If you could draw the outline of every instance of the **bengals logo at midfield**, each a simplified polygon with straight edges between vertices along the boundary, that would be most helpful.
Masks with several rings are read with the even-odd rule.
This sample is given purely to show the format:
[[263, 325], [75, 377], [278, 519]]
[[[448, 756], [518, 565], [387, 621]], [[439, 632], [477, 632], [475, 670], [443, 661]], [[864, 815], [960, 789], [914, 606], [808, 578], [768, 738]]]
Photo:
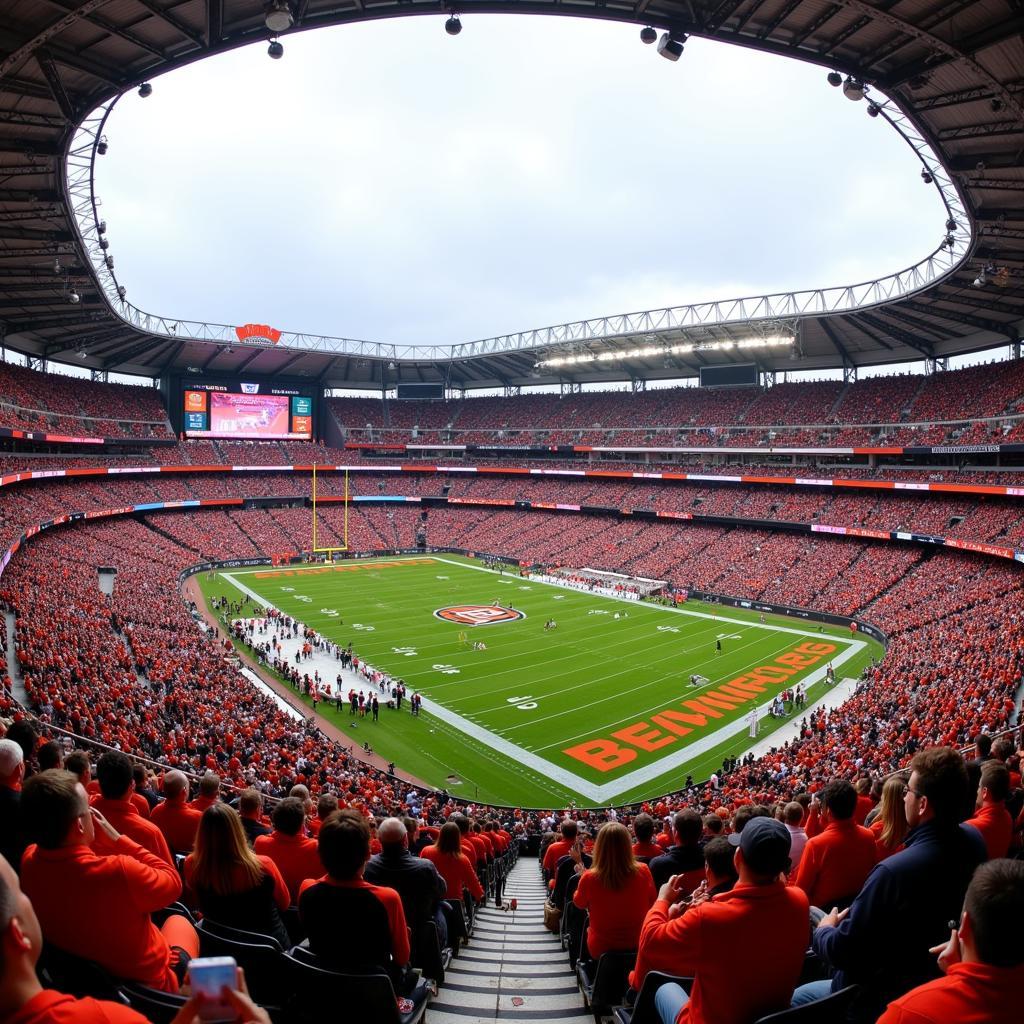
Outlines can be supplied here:
[[496, 606], [472, 605], [458, 605], [445, 607], [434, 611], [434, 616], [445, 621], [472, 626], [487, 625], [518, 620], [526, 617], [523, 612], [513, 609]]

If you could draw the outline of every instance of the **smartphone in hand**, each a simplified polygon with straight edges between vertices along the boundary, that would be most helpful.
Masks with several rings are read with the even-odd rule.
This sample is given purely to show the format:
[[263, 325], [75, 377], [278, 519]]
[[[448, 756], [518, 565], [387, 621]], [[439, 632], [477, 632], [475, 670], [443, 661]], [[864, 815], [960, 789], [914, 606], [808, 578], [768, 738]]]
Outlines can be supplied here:
[[193, 959], [189, 965], [189, 980], [193, 992], [202, 994], [204, 998], [199, 1010], [200, 1019], [207, 1022], [230, 1022], [235, 1020], [235, 1011], [230, 1005], [223, 1001], [222, 994], [224, 988], [234, 990], [237, 986], [237, 963], [233, 957], [209, 957]]

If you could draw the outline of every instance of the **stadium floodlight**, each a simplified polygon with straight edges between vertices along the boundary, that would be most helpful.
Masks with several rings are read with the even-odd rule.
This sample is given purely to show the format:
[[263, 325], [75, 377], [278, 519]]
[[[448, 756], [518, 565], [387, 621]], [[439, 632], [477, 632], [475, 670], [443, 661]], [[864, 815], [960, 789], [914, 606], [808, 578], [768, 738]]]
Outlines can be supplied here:
[[153, 88], [149, 82], [144, 82], [139, 86], [138, 95], [142, 98], [147, 98], [152, 94]]
[[878, 117], [881, 111], [881, 107], [877, 104], [873, 103], [869, 103], [867, 109], [867, 113], [870, 117], [874, 118]]
[[923, 183], [927, 185], [933, 183], [933, 177], [928, 168], [926, 167], [921, 170], [921, 178]]
[[121, 301], [125, 301], [126, 293], [126, 287], [123, 285], [119, 285], [117, 289], [117, 293]]
[[856, 102], [863, 100], [865, 95], [865, 86], [860, 80], [848, 75], [843, 85], [843, 94], [850, 100]]
[[58, 275], [62, 273], [62, 266], [59, 257], [56, 257], [54, 263], [54, 273]]
[[68, 300], [71, 304], [76, 305], [81, 301], [81, 297], [77, 291], [72, 288], [68, 295]]
[[651, 26], [646, 26], [641, 31], [640, 36], [641, 42], [646, 45], [650, 45], [656, 42], [657, 38], [657, 30]]
[[445, 23], [445, 30], [448, 35], [452, 36], [456, 36], [461, 33], [462, 27], [461, 22], [457, 14], [456, 15], [453, 11]]
[[688, 354], [695, 352], [706, 352], [761, 349], [775, 347], [787, 347], [795, 344], [795, 337], [787, 334], [770, 334], [740, 339], [667, 345], [652, 345], [630, 349], [610, 350], [598, 353], [582, 352], [573, 355], [543, 360], [535, 364], [535, 368], [567, 366], [598, 362], [602, 363], [632, 359], [643, 359]]
[[264, 20], [268, 30], [276, 34], [287, 31], [294, 23], [294, 18], [287, 0], [274, 0], [266, 8]]
[[108, 270], [114, 270], [114, 258], [112, 255], [108, 254], [105, 258], [104, 262]]
[[838, 71], [832, 71], [827, 75], [827, 80], [830, 85], [837, 88], [841, 86], [843, 82], [843, 77]]
[[988, 282], [985, 270], [982, 269], [972, 283], [972, 287], [977, 288], [983, 288]]
[[283, 44], [281, 44], [279, 40], [275, 39], [269, 43], [267, 52], [269, 57], [275, 60], [279, 60], [283, 57], [284, 49]]
[[958, 229], [958, 225], [954, 218], [948, 218], [945, 225], [947, 232], [953, 233]]
[[678, 37], [673, 36], [670, 32], [664, 32], [657, 45], [657, 52], [666, 59], [675, 62], [679, 59], [683, 52], [686, 36]]
[[98, 155], [106, 155], [109, 147], [108, 141], [104, 135], [99, 140], [96, 147]]

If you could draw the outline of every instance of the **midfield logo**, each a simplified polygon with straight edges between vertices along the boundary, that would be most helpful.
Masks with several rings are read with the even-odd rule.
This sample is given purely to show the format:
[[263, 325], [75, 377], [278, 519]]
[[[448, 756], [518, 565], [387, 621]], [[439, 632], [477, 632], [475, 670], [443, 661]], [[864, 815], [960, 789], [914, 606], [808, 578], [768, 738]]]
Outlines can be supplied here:
[[510, 608], [505, 608], [498, 606], [461, 605], [442, 608], [434, 611], [434, 616], [442, 620], [470, 626], [487, 625], [515, 621], [526, 617], [523, 612]]

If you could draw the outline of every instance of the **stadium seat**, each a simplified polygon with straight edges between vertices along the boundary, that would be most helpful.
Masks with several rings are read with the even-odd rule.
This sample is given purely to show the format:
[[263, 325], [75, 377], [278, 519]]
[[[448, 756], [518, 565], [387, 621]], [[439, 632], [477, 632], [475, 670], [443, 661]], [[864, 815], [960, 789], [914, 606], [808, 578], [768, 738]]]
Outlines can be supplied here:
[[283, 957], [291, 994], [287, 1007], [287, 1018], [297, 1024], [318, 1024], [341, 1017], [346, 1020], [372, 1022], [376, 1024], [417, 1024], [425, 1015], [429, 998], [429, 989], [423, 985], [417, 986], [410, 998], [414, 1007], [410, 1013], [400, 1013], [391, 979], [383, 972], [360, 974], [343, 973], [325, 969], [317, 964], [315, 956], [300, 947]]
[[434, 921], [426, 921], [418, 924], [413, 931], [413, 943], [414, 955], [412, 959], [413, 966], [419, 968], [425, 977], [432, 979], [440, 986], [444, 981], [445, 971], [451, 963], [453, 949], [441, 946], [437, 925]]
[[106, 969], [94, 962], [62, 950], [45, 941], [37, 966], [37, 973], [47, 986], [80, 998], [90, 996], [95, 998], [116, 1000], [119, 983]]
[[230, 956], [244, 969], [250, 993], [256, 1002], [269, 1006], [280, 1006], [287, 993], [282, 962], [283, 951], [277, 941], [269, 936], [235, 929], [205, 918], [197, 928], [202, 956]]
[[798, 1007], [794, 1007], [761, 1017], [753, 1024], [833, 1024], [844, 1019], [847, 1008], [851, 1005], [859, 990], [859, 986], [851, 985], [821, 1000]]
[[121, 984], [118, 990], [120, 1000], [147, 1018], [153, 1024], [170, 1024], [187, 1000], [187, 996], [165, 992], [134, 983]]
[[579, 985], [588, 1007], [594, 1014], [597, 1024], [612, 1011], [612, 1007], [621, 1002], [629, 986], [629, 974], [636, 962], [637, 950], [623, 951], [610, 951], [603, 954], [597, 961], [581, 959], [576, 968]]
[[654, 1002], [656, 991], [661, 985], [672, 982], [679, 984], [685, 991], [689, 992], [694, 981], [692, 977], [675, 976], [658, 971], [649, 971], [645, 977], [640, 991], [632, 1007], [626, 1006], [615, 1007], [612, 1014], [615, 1024], [662, 1024]]
[[447, 922], [449, 939], [454, 955], [458, 955], [461, 945], [468, 942], [470, 934], [468, 917], [465, 906], [461, 901], [452, 899], [442, 901], [441, 906]]

